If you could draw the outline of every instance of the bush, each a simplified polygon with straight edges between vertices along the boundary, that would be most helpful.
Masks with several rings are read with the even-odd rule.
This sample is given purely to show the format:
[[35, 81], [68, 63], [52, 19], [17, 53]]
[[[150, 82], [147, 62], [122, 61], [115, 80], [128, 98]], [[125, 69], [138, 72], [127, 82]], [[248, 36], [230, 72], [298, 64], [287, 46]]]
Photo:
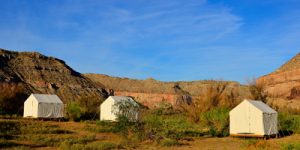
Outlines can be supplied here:
[[260, 100], [264, 102], [265, 104], [267, 101], [267, 96], [268, 96], [264, 91], [264, 87], [265, 85], [263, 84], [266, 84], [260, 81], [261, 82], [257, 82], [257, 79], [256, 78], [252, 78], [252, 79], [247, 80], [250, 93], [251, 93], [252, 99], [256, 100]]
[[113, 108], [114, 112], [118, 117], [118, 119], [127, 119], [129, 121], [133, 122], [138, 121], [139, 114], [141, 110], [141, 106], [135, 102], [134, 101], [130, 101], [124, 100], [123, 101], [119, 101], [113, 105]]
[[208, 127], [209, 131], [209, 134], [212, 136], [224, 137], [229, 135], [229, 109], [227, 108], [216, 108], [202, 114], [201, 118], [201, 122]]
[[97, 96], [84, 96], [86, 97], [81, 97], [75, 101], [80, 106], [81, 118], [81, 119], [88, 120], [95, 119], [96, 116], [99, 116], [99, 107], [101, 103], [104, 100]]
[[198, 125], [193, 124], [189, 122], [185, 116], [181, 114], [165, 115], [158, 115], [157, 116], [156, 111], [150, 111], [146, 112], [141, 116], [143, 116], [140, 121], [134, 122], [127, 122], [129, 120], [124, 120], [125, 122], [118, 122], [117, 126], [124, 126], [127, 128], [123, 128], [126, 132], [122, 133], [126, 140], [130, 140], [141, 141], [149, 140], [158, 144], [160, 144], [162, 139], [170, 139], [178, 141], [186, 137], [201, 136], [203, 135], [203, 133]]
[[118, 123], [114, 124], [113, 129], [112, 127], [112, 131], [116, 133], [121, 133], [119, 134], [123, 137], [127, 137], [130, 131], [129, 131], [132, 124], [133, 126], [133, 123], [129, 121], [129, 119], [127, 117], [123, 116], [119, 116], [118, 119]]
[[288, 133], [288, 134], [291, 133], [300, 133], [300, 115], [295, 115], [287, 113], [279, 113], [278, 119], [279, 121], [279, 129], [281, 133], [289, 132]]
[[231, 89], [229, 86], [229, 82], [215, 82], [217, 83], [211, 85], [198, 97], [194, 99], [193, 98], [193, 103], [189, 105], [185, 104], [180, 105], [180, 110], [186, 113], [187, 117], [195, 123], [199, 123], [200, 122], [202, 113], [204, 113], [213, 109], [223, 107], [230, 108], [234, 107], [239, 100], [239, 96], [235, 94], [239, 92], [236, 91], [236, 89]]
[[74, 103], [76, 102], [72, 102], [67, 105], [67, 109], [65, 110], [67, 110], [67, 114], [68, 118], [69, 118], [74, 121], [79, 121], [82, 115], [81, 109], [79, 105], [80, 104]]

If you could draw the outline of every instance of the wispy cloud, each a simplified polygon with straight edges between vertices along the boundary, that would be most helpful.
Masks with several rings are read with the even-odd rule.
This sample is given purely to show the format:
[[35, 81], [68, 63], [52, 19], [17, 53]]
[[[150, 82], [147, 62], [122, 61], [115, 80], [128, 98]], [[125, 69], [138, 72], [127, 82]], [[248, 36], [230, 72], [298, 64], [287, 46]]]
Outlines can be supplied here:
[[[162, 80], [182, 80], [220, 78], [243, 81], [246, 76], [258, 76], [270, 72], [298, 51], [300, 47], [298, 42], [300, 22], [298, 12], [289, 11], [281, 16], [261, 19], [257, 22], [249, 20], [249, 16], [234, 10], [234, 6], [226, 5], [226, 2], [214, 3], [203, 0], [155, 0], [151, 1], [141, 0], [128, 1], [114, 0], [88, 0], [84, 1], [78, 0], [69, 0], [63, 1], [56, 0], [31, 3], [24, 0], [21, 4], [16, 0], [14, 4], [2, 3], [1, 7], [12, 7], [0, 15], [3, 20], [0, 24], [0, 47], [19, 50], [39, 50], [43, 53], [61, 58], [80, 72], [91, 72], [104, 73], [119, 76], [125, 76], [137, 78], [146, 78], [150, 76]], [[258, 2], [247, 1], [243, 3], [252, 6]], [[260, 5], [270, 5], [266, 3]]]

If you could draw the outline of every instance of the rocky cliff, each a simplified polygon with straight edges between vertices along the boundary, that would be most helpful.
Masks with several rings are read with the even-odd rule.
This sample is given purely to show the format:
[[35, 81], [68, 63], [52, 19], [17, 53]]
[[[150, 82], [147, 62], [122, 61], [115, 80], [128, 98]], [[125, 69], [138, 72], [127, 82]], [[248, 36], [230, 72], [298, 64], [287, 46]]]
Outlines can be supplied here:
[[257, 84], [261, 85], [263, 88], [264, 92], [268, 95], [269, 103], [270, 103], [277, 106], [278, 107], [283, 108], [283, 107], [291, 109], [300, 110], [300, 53], [299, 53], [290, 60], [275, 71], [267, 75], [261, 77], [257, 79]]
[[298, 54], [290, 60], [275, 71], [267, 75], [258, 78], [257, 83], [262, 85], [264, 87], [264, 91], [270, 96], [273, 97], [277, 97], [286, 98], [286, 99], [290, 98], [292, 99], [297, 97], [297, 95], [295, 95], [295, 91], [297, 93], [298, 86], [300, 86], [300, 54]]
[[74, 101], [83, 98], [92, 98], [100, 103], [107, 95], [107, 94], [103, 87], [99, 84], [95, 84], [87, 78], [83, 76], [79, 73], [75, 71], [71, 68], [63, 61], [59, 59], [52, 57], [48, 57], [36, 52], [17, 52], [0, 49], [0, 83], [16, 83], [24, 85], [24, 92], [28, 94], [33, 93], [57, 94], [64, 102]]

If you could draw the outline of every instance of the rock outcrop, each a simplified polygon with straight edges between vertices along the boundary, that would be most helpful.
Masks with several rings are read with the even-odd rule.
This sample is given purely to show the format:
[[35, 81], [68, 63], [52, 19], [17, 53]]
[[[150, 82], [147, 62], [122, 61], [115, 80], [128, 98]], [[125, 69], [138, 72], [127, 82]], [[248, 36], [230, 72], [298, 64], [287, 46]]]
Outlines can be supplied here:
[[300, 54], [297, 54], [297, 55], [285, 64], [283, 65], [277, 70], [272, 73], [269, 74], [261, 77], [257, 79], [257, 83], [263, 86], [265, 91], [269, 97], [278, 97], [283, 98], [290, 99], [293, 97], [295, 97], [295, 93], [296, 87], [300, 86]]
[[257, 84], [262, 86], [264, 91], [268, 97], [268, 103], [279, 109], [282, 109], [291, 111], [300, 112], [300, 53], [294, 57], [275, 71], [267, 75], [261, 77], [256, 80]]
[[93, 100], [99, 101], [99, 105], [103, 99], [107, 97], [107, 94], [102, 85], [96, 84], [72, 69], [63, 61], [59, 59], [52, 57], [48, 57], [36, 52], [17, 52], [0, 49], [0, 83], [14, 83], [23, 84], [25, 88], [24, 92], [28, 94], [33, 93], [56, 94], [65, 102], [73, 101], [77, 100], [81, 98], [85, 98], [89, 97]]

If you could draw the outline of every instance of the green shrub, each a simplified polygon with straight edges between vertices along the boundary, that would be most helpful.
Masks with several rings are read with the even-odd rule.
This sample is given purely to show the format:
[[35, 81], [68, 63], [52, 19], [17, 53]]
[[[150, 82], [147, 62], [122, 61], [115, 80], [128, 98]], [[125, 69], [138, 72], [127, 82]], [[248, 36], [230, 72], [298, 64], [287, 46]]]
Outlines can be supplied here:
[[279, 113], [278, 119], [279, 121], [279, 130], [282, 132], [287, 132], [300, 133], [300, 115], [295, 115], [287, 113]]
[[131, 123], [128, 118], [124, 116], [119, 116], [118, 119], [118, 123], [116, 123], [113, 127], [113, 131], [119, 133], [121, 133], [123, 135], [127, 135], [129, 131], [128, 131], [131, 125], [132, 125], [132, 121]]
[[79, 121], [82, 115], [81, 109], [79, 105], [80, 104], [74, 103], [76, 102], [72, 102], [68, 104], [66, 109], [67, 111], [67, 115], [71, 120], [75, 121]]
[[[113, 110], [116, 110], [113, 113], [117, 114], [118, 118], [119, 119], [125, 119], [125, 118], [129, 121], [133, 122], [138, 121], [138, 116], [140, 112], [141, 108], [141, 106], [135, 102], [134, 101], [130, 101], [124, 100], [125, 101], [120, 101], [114, 104], [113, 106]], [[125, 120], [121, 120], [123, 121]]]
[[[157, 115], [157, 112], [152, 110], [144, 112], [143, 116], [140, 120], [135, 122], [131, 122], [125, 118], [119, 118], [119, 122], [115, 126], [113, 131], [116, 131], [116, 133], [120, 133], [127, 140], [133, 140], [140, 141], [149, 140], [159, 144], [162, 139], [172, 139], [177, 141], [186, 137], [203, 136], [204, 134], [199, 126], [190, 122], [184, 115], [175, 113], [171, 115]], [[101, 122], [102, 126], [106, 124]]]
[[85, 120], [91, 120], [96, 118], [96, 116], [99, 116], [99, 106], [103, 100], [101, 97], [94, 95], [90, 96], [84, 96], [77, 99], [76, 98], [76, 102], [80, 107], [79, 106], [81, 115], [80, 118], [80, 119]]
[[202, 113], [201, 119], [201, 123], [208, 127], [209, 131], [209, 134], [212, 136], [224, 137], [229, 135], [229, 109], [227, 108], [216, 108], [206, 112]]

